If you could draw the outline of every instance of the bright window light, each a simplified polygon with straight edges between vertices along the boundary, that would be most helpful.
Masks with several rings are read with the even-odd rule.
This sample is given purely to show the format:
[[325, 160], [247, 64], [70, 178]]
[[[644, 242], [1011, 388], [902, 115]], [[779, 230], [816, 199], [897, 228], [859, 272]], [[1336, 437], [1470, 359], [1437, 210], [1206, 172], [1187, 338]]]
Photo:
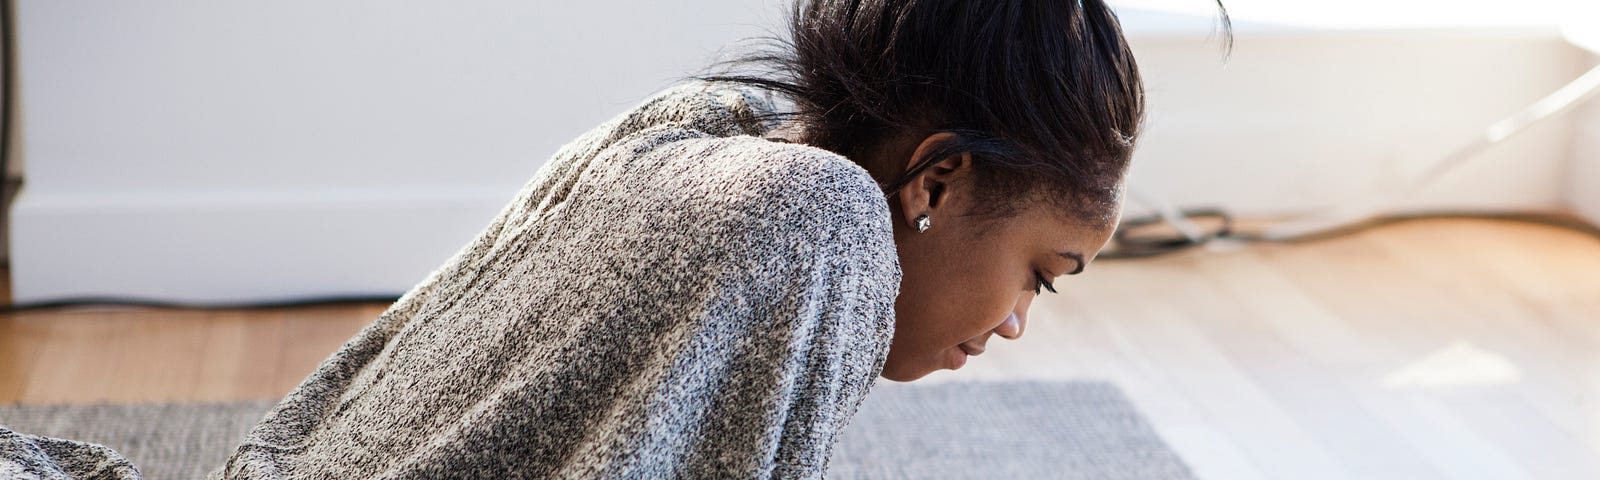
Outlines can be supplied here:
[[[1571, 12], [1581, 9], [1594, 10], [1595, 0], [1527, 0], [1516, 2], [1500, 0], [1348, 0], [1335, 2], [1302, 0], [1223, 0], [1234, 22], [1242, 30], [1284, 28], [1330, 29], [1415, 29], [1471, 27], [1560, 27], [1564, 20], [1572, 18]], [[1111, 0], [1119, 12], [1134, 9], [1165, 13], [1211, 17], [1216, 15], [1216, 5], [1209, 0]]]

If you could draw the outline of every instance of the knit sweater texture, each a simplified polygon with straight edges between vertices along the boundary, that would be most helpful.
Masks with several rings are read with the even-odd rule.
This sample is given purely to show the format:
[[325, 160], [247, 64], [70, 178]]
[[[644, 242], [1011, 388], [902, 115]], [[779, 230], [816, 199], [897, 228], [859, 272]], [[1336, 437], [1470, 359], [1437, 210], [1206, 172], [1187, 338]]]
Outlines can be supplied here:
[[[211, 479], [449, 478], [816, 478], [824, 475], [832, 446], [882, 370], [892, 336], [893, 306], [901, 278], [886, 199], [868, 172], [842, 156], [816, 148], [761, 139], [774, 125], [759, 114], [772, 109], [769, 99], [740, 87], [692, 80], [669, 89], [568, 143], [536, 173], [480, 234], [341, 347], [267, 414]], [[138, 478], [136, 470], [109, 448], [21, 434], [0, 428], [0, 472], [36, 472], [44, 479], [97, 470], [110, 478]]]

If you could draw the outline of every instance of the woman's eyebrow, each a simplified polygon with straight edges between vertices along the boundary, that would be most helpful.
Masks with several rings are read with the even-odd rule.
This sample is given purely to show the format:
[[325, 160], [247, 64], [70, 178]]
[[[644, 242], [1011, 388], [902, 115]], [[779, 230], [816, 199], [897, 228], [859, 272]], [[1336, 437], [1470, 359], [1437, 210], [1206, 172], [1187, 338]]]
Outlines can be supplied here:
[[1082, 255], [1074, 252], [1058, 252], [1058, 255], [1068, 259], [1074, 260], [1078, 263], [1076, 269], [1066, 274], [1068, 275], [1076, 275], [1084, 271], [1086, 264]]

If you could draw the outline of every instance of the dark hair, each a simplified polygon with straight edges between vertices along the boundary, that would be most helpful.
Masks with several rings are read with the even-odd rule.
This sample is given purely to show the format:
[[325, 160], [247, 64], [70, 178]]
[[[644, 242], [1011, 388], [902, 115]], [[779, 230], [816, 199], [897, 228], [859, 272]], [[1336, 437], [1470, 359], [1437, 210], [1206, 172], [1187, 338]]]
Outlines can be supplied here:
[[[800, 0], [789, 15], [789, 38], [771, 38], [768, 49], [716, 65], [730, 71], [698, 78], [741, 83], [779, 92], [793, 102], [794, 110], [777, 114], [797, 119], [806, 127], [806, 143], [844, 155], [859, 163], [898, 140], [919, 140], [938, 132], [953, 132], [956, 138], [894, 178], [877, 178], [888, 195], [933, 164], [961, 152], [973, 154], [975, 188], [994, 198], [977, 214], [1003, 218], [1012, 214], [1021, 200], [1048, 199], [1084, 220], [1107, 222], [1144, 118], [1144, 91], [1138, 70], [1115, 14], [1103, 1], [987, 0]], [[1225, 9], [1221, 16], [1225, 33], [1229, 26]]]

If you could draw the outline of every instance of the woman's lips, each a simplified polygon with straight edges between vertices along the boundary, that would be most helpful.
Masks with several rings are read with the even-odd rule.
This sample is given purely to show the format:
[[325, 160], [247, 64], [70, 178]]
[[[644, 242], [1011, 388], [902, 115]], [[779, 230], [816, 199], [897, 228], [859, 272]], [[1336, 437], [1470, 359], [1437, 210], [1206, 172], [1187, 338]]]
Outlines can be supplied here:
[[967, 355], [972, 356], [976, 356], [980, 355], [985, 352], [985, 347], [981, 346], [970, 346], [967, 344], [963, 343], [956, 346], [963, 351]]
[[969, 357], [981, 355], [985, 349], [983, 346], [973, 346], [966, 343], [961, 343], [948, 350], [951, 357], [952, 370], [958, 369], [965, 365]]

